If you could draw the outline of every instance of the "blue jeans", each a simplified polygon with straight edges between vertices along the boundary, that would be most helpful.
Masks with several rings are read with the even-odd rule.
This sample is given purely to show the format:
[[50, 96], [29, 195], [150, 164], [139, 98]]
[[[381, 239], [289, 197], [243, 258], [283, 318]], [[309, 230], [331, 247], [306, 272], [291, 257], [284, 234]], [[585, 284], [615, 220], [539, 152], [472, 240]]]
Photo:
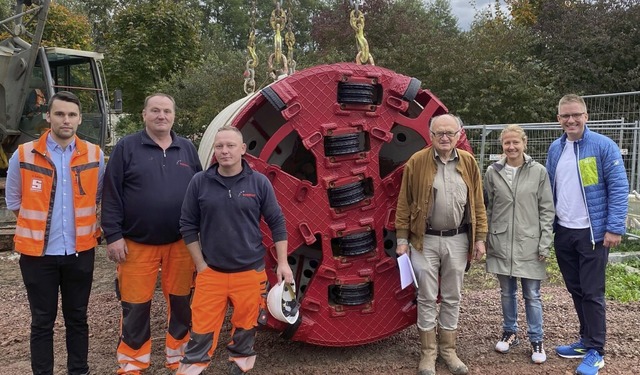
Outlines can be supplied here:
[[[521, 278], [522, 291], [525, 303], [525, 309], [528, 331], [529, 342], [543, 341], [543, 321], [542, 304], [540, 294], [540, 287], [541, 281], [524, 278]], [[517, 278], [504, 275], [497, 275], [501, 289], [501, 299], [503, 315], [503, 331], [516, 332], [518, 331], [517, 317], [518, 313], [517, 292]]]

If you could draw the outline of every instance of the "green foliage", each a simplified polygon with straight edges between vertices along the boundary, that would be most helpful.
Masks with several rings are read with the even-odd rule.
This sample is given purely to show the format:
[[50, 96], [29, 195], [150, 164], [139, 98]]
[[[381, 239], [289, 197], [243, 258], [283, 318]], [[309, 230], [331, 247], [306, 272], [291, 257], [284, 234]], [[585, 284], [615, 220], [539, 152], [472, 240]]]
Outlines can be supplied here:
[[[267, 44], [273, 46], [274, 32], [270, 22], [271, 13], [275, 10], [275, 1], [245, 0], [202, 0], [197, 3], [202, 15], [203, 35], [212, 36], [223, 35], [225, 47], [240, 50], [245, 50], [251, 25], [251, 15], [255, 14], [254, 25], [257, 37], [256, 44]], [[293, 21], [292, 25], [296, 39], [296, 44], [300, 51], [307, 49], [313, 42], [310, 35], [312, 17], [322, 6], [323, 0], [281, 0], [282, 7]], [[283, 38], [283, 52], [287, 52]], [[261, 61], [266, 62], [266, 56]], [[273, 47], [270, 53], [274, 53]]]
[[623, 262], [623, 264], [627, 266], [632, 267], [640, 271], [640, 258], [632, 258], [634, 259], [630, 259]]
[[[640, 273], [629, 272], [628, 268], [625, 268], [625, 264], [610, 264], [607, 265], [606, 274], [606, 287], [605, 296], [606, 298], [622, 302], [640, 301]], [[564, 285], [564, 281], [559, 269], [556, 258], [554, 249], [551, 249], [550, 256], [547, 262], [547, 273], [548, 277], [547, 282], [552, 285]]]
[[7, 0], [0, 0], [0, 20], [3, 20], [11, 16], [13, 13], [12, 7], [13, 1]]
[[191, 8], [182, 3], [169, 0], [145, 1], [131, 5], [116, 14], [114, 18], [113, 28], [107, 38], [109, 58], [106, 65], [110, 87], [123, 89], [124, 112], [139, 113], [142, 109], [144, 98], [154, 91], [154, 87], [171, 76], [182, 71], [199, 60], [201, 52], [199, 15]]
[[92, 50], [92, 39], [89, 31], [90, 29], [88, 19], [83, 15], [74, 13], [62, 5], [51, 3], [46, 25], [43, 36], [42, 45], [46, 47], [60, 47], [84, 50]]
[[544, 3], [532, 31], [539, 34], [538, 49], [532, 52], [555, 69], [554, 79], [561, 92], [576, 92], [582, 94], [634, 91], [640, 86], [640, 57], [639, 50], [640, 30], [637, 26], [640, 21], [640, 3], [635, 0], [597, 0], [592, 2], [549, 0]]
[[[42, 38], [41, 45], [45, 47], [58, 47], [85, 50], [93, 50], [92, 45], [92, 38], [89, 32], [89, 23], [87, 18], [83, 15], [72, 11], [61, 4], [53, 3], [49, 6], [49, 11]], [[14, 15], [14, 11], [15, 1], [4, 0], [0, 0], [0, 21]], [[27, 25], [27, 31], [34, 33], [38, 22], [33, 21]], [[0, 38], [10, 37], [7, 32], [1, 32]], [[31, 37], [25, 39], [31, 44]], [[24, 18], [22, 22], [26, 22], [29, 18]], [[11, 22], [5, 26], [11, 27]], [[25, 7], [26, 11], [30, 7]]]
[[631, 238], [624, 236], [619, 246], [615, 247], [614, 251], [617, 252], [640, 252], [640, 240], [633, 238]]
[[549, 256], [547, 260], [547, 265], [546, 269], [547, 273], [547, 278], [546, 282], [551, 285], [564, 285], [564, 280], [562, 275], [559, 269], [555, 252], [555, 249], [551, 248]]
[[605, 294], [606, 298], [623, 302], [627, 302], [640, 301], [640, 273], [629, 271], [624, 264], [608, 264], [606, 272], [606, 289]]
[[105, 43], [105, 36], [111, 28], [112, 24], [112, 16], [118, 8], [129, 3], [122, 0], [58, 0], [58, 3], [65, 6], [75, 13], [82, 14], [90, 21], [90, 32], [94, 46], [100, 49], [104, 47]]
[[137, 113], [133, 114], [125, 114], [120, 117], [116, 125], [115, 133], [120, 137], [130, 134], [134, 133], [144, 128], [141, 113]]
[[[360, 8], [365, 14], [365, 35], [376, 64], [419, 79], [454, 113], [460, 115], [467, 124], [553, 121], [557, 99], [566, 92], [595, 93], [635, 90], [640, 84], [640, 29], [636, 26], [640, 21], [640, 3], [634, 0], [604, 0], [566, 2], [562, 0], [509, 0], [512, 19], [497, 8], [477, 14], [470, 31], [460, 31], [448, 0], [373, 0], [364, 2]], [[166, 0], [58, 0], [62, 4], [89, 17], [95, 45], [106, 45], [107, 53], [105, 61], [109, 87], [123, 89], [126, 111], [139, 114], [144, 96], [160, 88], [176, 95], [179, 106], [177, 126], [182, 133], [195, 139], [216, 113], [242, 94], [242, 73], [246, 59], [246, 46], [254, 4], [257, 53], [261, 63], [256, 69], [256, 80], [259, 87], [269, 82], [265, 77], [267, 57], [273, 52], [273, 31], [269, 22], [270, 14], [275, 8], [274, 1], [246, 0], [187, 0], [178, 2]], [[357, 52], [354, 33], [349, 23], [349, 14], [353, 7], [350, 2], [342, 0], [287, 0], [280, 3], [290, 14], [296, 39], [295, 54], [298, 70], [315, 65], [354, 60]], [[0, 0], [0, 14], [6, 7], [8, 0]], [[214, 98], [215, 102], [200, 99], [206, 96]]]
[[[640, 260], [630, 261], [625, 264], [608, 264], [606, 271], [606, 286], [605, 297], [608, 299], [624, 302], [640, 301], [640, 273], [636, 272], [631, 272], [628, 267], [630, 266], [640, 270]], [[465, 290], [478, 290], [495, 288], [499, 288], [495, 275], [486, 273], [485, 268], [485, 262], [474, 264], [465, 276], [465, 281], [464, 286]], [[547, 263], [547, 275], [546, 284], [557, 286], [564, 286], [564, 281], [556, 260], [555, 252], [552, 248]]]
[[215, 49], [210, 46], [202, 64], [192, 66], [177, 74], [157, 86], [159, 91], [171, 93], [176, 101], [177, 107], [176, 118], [174, 129], [177, 133], [190, 138], [197, 145], [206, 128], [217, 114], [234, 101], [244, 96], [243, 89], [243, 79], [242, 74], [244, 67], [244, 60], [240, 51]]
[[466, 33], [458, 45], [442, 51], [446, 57], [433, 66], [433, 76], [448, 78], [432, 89], [454, 113], [459, 114], [466, 123], [477, 124], [485, 123], [544, 122], [552, 118], [553, 109], [558, 93], [548, 78], [551, 68], [531, 54], [537, 40], [529, 29], [516, 25], [499, 16], [493, 18], [487, 14], [481, 17], [477, 17], [470, 31]]

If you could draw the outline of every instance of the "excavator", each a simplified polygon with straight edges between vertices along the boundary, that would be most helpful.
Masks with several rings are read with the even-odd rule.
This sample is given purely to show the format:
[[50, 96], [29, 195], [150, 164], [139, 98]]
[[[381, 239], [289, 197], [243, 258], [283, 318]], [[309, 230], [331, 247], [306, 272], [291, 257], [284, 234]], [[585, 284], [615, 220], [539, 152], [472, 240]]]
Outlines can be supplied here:
[[[42, 39], [49, 11], [51, 0], [16, 0], [14, 15], [0, 22], [0, 34], [9, 35], [0, 42], [0, 143], [0, 189], [4, 197], [5, 179], [9, 158], [19, 145], [38, 138], [48, 127], [45, 117], [48, 99], [58, 91], [71, 91], [81, 99], [83, 118], [82, 124], [78, 130], [79, 137], [103, 147], [110, 136], [110, 113], [121, 111], [122, 102], [120, 92], [115, 92], [114, 109], [110, 108], [107, 88], [105, 83], [102, 62], [104, 57], [102, 53], [64, 48], [43, 46]], [[0, 203], [0, 250], [10, 250], [12, 246], [12, 237], [15, 224], [14, 214], [7, 210], [3, 198]]]

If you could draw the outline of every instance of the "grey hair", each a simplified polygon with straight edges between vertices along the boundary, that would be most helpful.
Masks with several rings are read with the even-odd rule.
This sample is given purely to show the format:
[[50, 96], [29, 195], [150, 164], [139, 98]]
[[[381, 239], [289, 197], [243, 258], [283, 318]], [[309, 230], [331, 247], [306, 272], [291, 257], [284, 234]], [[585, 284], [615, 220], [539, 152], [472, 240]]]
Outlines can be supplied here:
[[463, 123], [460, 117], [452, 114], [447, 114], [444, 114], [432, 117], [429, 124], [429, 127], [430, 129], [435, 121], [436, 120], [442, 117], [447, 116], [452, 118], [455, 120], [459, 127], [459, 129], [462, 129], [463, 125]]

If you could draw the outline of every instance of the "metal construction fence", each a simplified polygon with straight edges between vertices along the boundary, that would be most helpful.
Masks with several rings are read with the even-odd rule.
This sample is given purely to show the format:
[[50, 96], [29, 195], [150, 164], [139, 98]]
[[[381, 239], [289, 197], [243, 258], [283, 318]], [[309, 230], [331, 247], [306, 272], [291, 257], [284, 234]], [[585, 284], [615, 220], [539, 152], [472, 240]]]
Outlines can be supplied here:
[[[630, 186], [629, 205], [629, 213], [627, 217], [627, 228], [640, 229], [640, 194], [635, 192], [640, 188], [640, 158], [638, 158], [638, 147], [640, 126], [638, 121], [628, 123], [621, 120], [593, 121], [587, 123], [590, 129], [598, 132], [607, 136], [616, 142], [620, 148]], [[464, 126], [470, 143], [473, 149], [482, 174], [484, 174], [488, 165], [499, 159], [502, 153], [502, 147], [499, 141], [499, 134], [507, 124], [496, 124], [492, 125], [480, 125]], [[563, 133], [559, 124], [554, 123], [518, 124], [523, 127], [528, 137], [527, 148], [527, 153], [540, 163], [546, 162], [548, 148], [551, 143]], [[640, 238], [632, 233], [626, 233], [631, 237]]]
[[[640, 125], [638, 121], [625, 123], [624, 119], [613, 120], [588, 121], [587, 125], [590, 129], [609, 137], [618, 145], [621, 151], [630, 185], [630, 191], [637, 190], [640, 183], [638, 148]], [[509, 124], [493, 124], [491, 125], [464, 125], [465, 131], [476, 156], [480, 168], [483, 175], [489, 165], [500, 158], [502, 154], [502, 147], [499, 140], [500, 131]], [[563, 131], [558, 123], [528, 123], [526, 124], [519, 124], [526, 132], [528, 139], [526, 153], [535, 160], [543, 164], [546, 162], [548, 148], [553, 141], [562, 135]]]
[[[639, 154], [640, 91], [591, 95], [583, 95], [589, 115], [589, 128], [611, 138], [620, 147], [626, 169], [631, 191], [640, 191], [640, 161]], [[493, 124], [491, 125], [466, 125], [465, 130], [478, 161], [479, 167], [484, 175], [487, 166], [499, 158], [502, 153], [502, 149], [499, 139], [500, 132], [508, 124]], [[528, 137], [528, 148], [526, 152], [539, 162], [545, 164], [548, 148], [555, 139], [561, 136], [563, 131], [557, 122], [551, 123], [533, 123], [517, 124], [523, 127]]]
[[635, 92], [616, 93], [593, 95], [586, 95], [582, 97], [585, 101], [589, 115], [589, 120], [596, 120], [621, 119], [625, 122], [630, 123], [640, 121], [640, 91], [633, 91]]

